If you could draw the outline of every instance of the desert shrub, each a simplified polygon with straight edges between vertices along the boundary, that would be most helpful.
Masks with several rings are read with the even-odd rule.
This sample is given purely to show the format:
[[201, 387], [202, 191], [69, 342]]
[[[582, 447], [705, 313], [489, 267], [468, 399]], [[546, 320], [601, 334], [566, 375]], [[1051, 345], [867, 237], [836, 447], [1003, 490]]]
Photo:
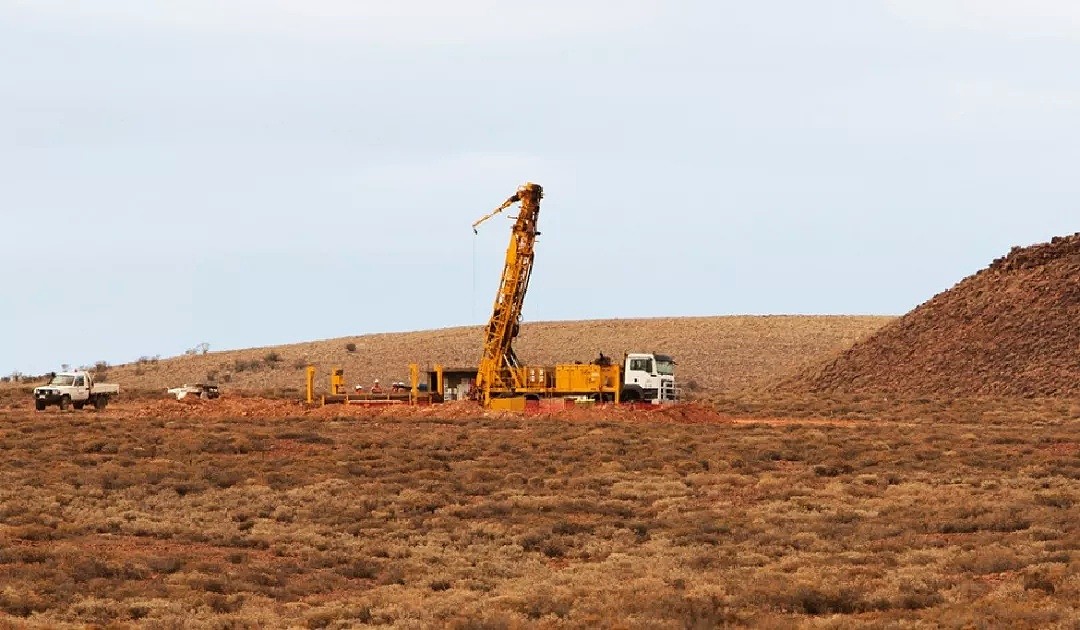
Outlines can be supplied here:
[[86, 582], [96, 579], [129, 579], [136, 580], [147, 576], [147, 572], [144, 567], [137, 567], [126, 563], [122, 564], [110, 562], [94, 557], [85, 557], [75, 561], [70, 570], [70, 575], [75, 582]]
[[0, 564], [13, 564], [17, 563], [28, 564], [40, 564], [45, 563], [53, 557], [44, 551], [30, 547], [11, 547], [4, 549], [0, 549]]
[[551, 539], [546, 541], [545, 541], [541, 548], [541, 552], [548, 558], [560, 558], [565, 556], [568, 550], [567, 547], [561, 539]]
[[17, 617], [29, 617], [32, 613], [39, 612], [44, 612], [49, 609], [49, 605], [44, 599], [33, 593], [19, 592], [9, 589], [0, 590], [0, 610], [10, 615]]
[[553, 525], [552, 532], [561, 535], [573, 535], [583, 533], [592, 533], [596, 526], [562, 520]]
[[548, 589], [540, 589], [530, 594], [524, 603], [520, 612], [524, 614], [531, 620], [536, 620], [546, 616], [551, 615], [561, 618], [568, 616], [573, 606], [573, 600], [568, 596], [559, 596], [553, 593]]
[[141, 605], [133, 605], [128, 608], [128, 614], [132, 620], [139, 620], [144, 618], [149, 615], [151, 609], [147, 606]]
[[55, 540], [57, 536], [56, 530], [40, 525], [32, 524], [26, 526], [10, 528], [8, 533], [15, 538], [30, 541], [40, 542], [41, 541]]
[[393, 585], [395, 584], [402, 585], [406, 584], [404, 571], [400, 567], [394, 566], [390, 566], [383, 570], [379, 575], [376, 581], [380, 586]]
[[349, 352], [355, 352], [357, 348], [356, 344], [352, 342], [348, 342], [350, 343], [345, 344], [345, 349]]
[[939, 593], [931, 589], [925, 588], [905, 588], [897, 600], [893, 603], [894, 607], [900, 608], [906, 610], [919, 610], [936, 606], [944, 601], [944, 597]]
[[264, 355], [264, 361], [271, 364], [279, 362], [282, 360], [280, 354], [275, 351], [271, 351]]
[[173, 488], [177, 495], [182, 497], [204, 491], [208, 487], [204, 483], [192, 481], [183, 481], [174, 485]]
[[275, 438], [286, 440], [294, 440], [302, 443], [311, 444], [317, 444], [330, 445], [334, 444], [334, 440], [323, 436], [313, 431], [284, 431], [276, 434]]
[[783, 610], [799, 612], [809, 615], [842, 614], [849, 614], [866, 611], [870, 607], [859, 592], [849, 588], [842, 588], [835, 590], [829, 590], [807, 585], [801, 585], [791, 590], [779, 592], [772, 597], [772, 603]]
[[243, 473], [231, 469], [215, 468], [206, 469], [203, 475], [204, 479], [211, 484], [219, 488], [228, 488], [240, 482], [244, 477]]
[[1038, 570], [1027, 573], [1024, 577], [1024, 590], [1040, 590], [1049, 595], [1056, 593], [1056, 588], [1053, 581], [1045, 571], [1041, 570]]
[[147, 564], [149, 569], [154, 572], [164, 574], [171, 574], [175, 573], [185, 566], [185, 559], [175, 556], [153, 556], [147, 559]]
[[961, 571], [979, 575], [998, 573], [1015, 570], [1026, 566], [1027, 562], [1010, 549], [996, 545], [976, 549], [961, 555], [952, 561], [951, 565]]
[[853, 472], [853, 468], [850, 464], [842, 463], [830, 463], [832, 464], [816, 465], [812, 468], [815, 475], [823, 477], [835, 477]]
[[243, 595], [236, 594], [227, 596], [221, 593], [209, 591], [205, 599], [206, 604], [214, 612], [220, 614], [232, 613], [237, 611], [242, 607], [244, 600]]
[[1065, 492], [1052, 492], [1048, 493], [1038, 493], [1035, 498], [1036, 503], [1040, 505], [1066, 509], [1072, 507], [1074, 501], [1073, 497]]
[[347, 578], [354, 579], [373, 579], [379, 575], [379, 566], [371, 561], [362, 559], [353, 561], [341, 566], [336, 569], [337, 573]]
[[305, 627], [312, 628], [341, 627], [340, 622], [349, 621], [348, 627], [358, 624], [371, 624], [374, 619], [369, 606], [357, 608], [326, 607], [308, 612], [305, 617]]

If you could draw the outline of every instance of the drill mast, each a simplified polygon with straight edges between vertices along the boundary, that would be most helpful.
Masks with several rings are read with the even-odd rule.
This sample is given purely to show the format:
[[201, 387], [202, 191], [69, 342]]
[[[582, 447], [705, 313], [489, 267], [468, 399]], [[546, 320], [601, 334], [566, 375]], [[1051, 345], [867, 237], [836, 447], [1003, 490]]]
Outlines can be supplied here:
[[517, 192], [492, 212], [473, 223], [474, 233], [479, 225], [514, 204], [520, 202], [520, 212], [516, 219], [507, 251], [505, 264], [491, 317], [486, 329], [482, 358], [478, 370], [476, 384], [485, 405], [489, 403], [492, 389], [503, 391], [514, 391], [524, 386], [517, 358], [512, 347], [513, 338], [518, 334], [523, 304], [533, 265], [535, 240], [538, 235], [537, 226], [539, 202], [543, 195], [541, 186], [534, 183], [527, 183], [518, 188]]

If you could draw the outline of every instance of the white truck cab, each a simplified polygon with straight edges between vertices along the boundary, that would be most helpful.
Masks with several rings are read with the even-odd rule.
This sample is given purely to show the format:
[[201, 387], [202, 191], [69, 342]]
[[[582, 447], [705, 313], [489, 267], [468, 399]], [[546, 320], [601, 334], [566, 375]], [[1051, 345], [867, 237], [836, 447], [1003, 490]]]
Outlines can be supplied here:
[[99, 410], [104, 409], [110, 397], [119, 394], [120, 388], [118, 384], [95, 383], [92, 375], [87, 371], [78, 371], [54, 373], [48, 384], [34, 389], [35, 408], [40, 412], [50, 405], [57, 405], [63, 410], [73, 407], [81, 410], [87, 403]]
[[621, 402], [642, 402], [659, 404], [676, 402], [678, 397], [674, 374], [675, 361], [671, 356], [651, 353], [627, 353], [625, 357], [623, 371], [623, 386], [620, 398]]

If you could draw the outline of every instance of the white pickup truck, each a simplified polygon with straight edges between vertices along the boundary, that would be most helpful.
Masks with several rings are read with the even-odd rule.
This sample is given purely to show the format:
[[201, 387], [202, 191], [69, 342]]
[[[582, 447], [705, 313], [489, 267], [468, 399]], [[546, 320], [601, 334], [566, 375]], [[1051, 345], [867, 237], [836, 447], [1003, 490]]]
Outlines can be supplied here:
[[118, 384], [95, 383], [91, 374], [84, 371], [55, 373], [49, 383], [34, 389], [35, 408], [40, 412], [50, 405], [58, 405], [62, 411], [72, 407], [80, 410], [87, 404], [93, 405], [95, 409], [101, 410], [105, 408], [110, 397], [120, 394], [120, 388]]

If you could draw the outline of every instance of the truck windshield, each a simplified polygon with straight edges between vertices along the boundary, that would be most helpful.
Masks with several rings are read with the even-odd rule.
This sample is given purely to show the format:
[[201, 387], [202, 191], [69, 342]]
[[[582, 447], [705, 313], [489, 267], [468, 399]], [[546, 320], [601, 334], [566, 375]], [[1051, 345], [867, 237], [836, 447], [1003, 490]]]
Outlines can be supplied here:
[[74, 382], [74, 376], [70, 375], [55, 375], [48, 384], [55, 386], [72, 386]]
[[675, 364], [674, 361], [657, 360], [657, 372], [662, 375], [674, 375], [674, 368]]

